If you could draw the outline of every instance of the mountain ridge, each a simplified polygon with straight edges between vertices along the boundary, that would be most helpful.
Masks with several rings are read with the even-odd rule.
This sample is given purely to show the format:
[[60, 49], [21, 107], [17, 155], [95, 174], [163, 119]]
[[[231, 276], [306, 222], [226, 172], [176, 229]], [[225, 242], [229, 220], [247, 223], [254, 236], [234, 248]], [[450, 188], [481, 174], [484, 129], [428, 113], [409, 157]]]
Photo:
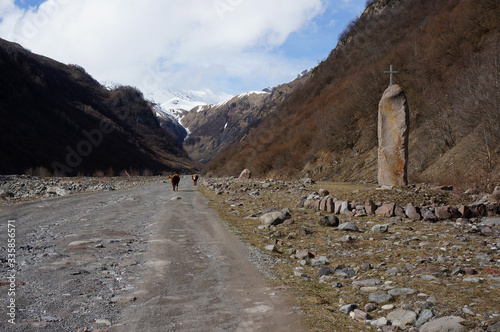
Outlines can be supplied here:
[[202, 163], [208, 162], [237, 142], [245, 138], [254, 128], [258, 127], [262, 120], [276, 108], [278, 104], [284, 101], [294, 90], [308, 80], [310, 71], [304, 71], [293, 81], [260, 91], [252, 91], [240, 94], [226, 101], [213, 105], [199, 106], [186, 113], [180, 122], [191, 132], [184, 143], [184, 148], [193, 159]]
[[62, 175], [74, 175], [78, 173], [90, 175], [100, 172], [116, 173], [126, 170], [158, 172], [180, 170], [190, 170], [196, 167], [182, 148], [175, 131], [167, 131], [161, 127], [172, 129], [178, 125], [166, 118], [161, 124], [154, 114], [152, 104], [146, 100], [140, 91], [132, 87], [122, 85], [110, 91], [86, 73], [82, 67], [75, 65], [66, 65], [46, 57], [29, 52], [20, 45], [0, 39], [0, 112], [2, 119], [0, 126], [1, 157], [0, 174], [21, 173], [28, 169], [44, 168], [49, 172]]

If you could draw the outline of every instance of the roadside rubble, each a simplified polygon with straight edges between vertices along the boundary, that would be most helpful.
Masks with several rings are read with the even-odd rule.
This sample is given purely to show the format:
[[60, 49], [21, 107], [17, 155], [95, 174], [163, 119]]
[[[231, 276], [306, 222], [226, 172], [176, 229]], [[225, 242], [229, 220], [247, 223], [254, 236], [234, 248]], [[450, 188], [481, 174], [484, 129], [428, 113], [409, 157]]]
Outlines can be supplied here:
[[341, 326], [356, 329], [384, 331], [500, 331], [500, 205], [498, 199], [498, 186], [492, 194], [456, 193], [451, 187], [412, 186], [401, 188], [382, 188], [361, 185], [345, 190], [331, 190], [320, 188], [310, 179], [291, 181], [228, 178], [210, 179], [203, 180], [203, 192], [238, 236], [270, 255], [269, 266], [277, 282], [289, 287], [310, 319], [311, 330], [323, 330]]

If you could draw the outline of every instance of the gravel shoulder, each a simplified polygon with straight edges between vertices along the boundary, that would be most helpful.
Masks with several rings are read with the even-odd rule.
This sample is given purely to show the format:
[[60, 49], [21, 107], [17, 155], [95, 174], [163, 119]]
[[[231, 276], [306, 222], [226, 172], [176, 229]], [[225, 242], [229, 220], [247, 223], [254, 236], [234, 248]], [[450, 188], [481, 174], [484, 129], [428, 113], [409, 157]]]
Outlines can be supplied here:
[[[282, 289], [271, 286], [266, 279], [250, 262], [253, 251], [244, 246], [227, 230], [190, 182], [181, 179], [180, 191], [174, 193], [169, 184], [159, 181], [124, 190], [78, 194], [7, 205], [0, 208], [0, 241], [2, 249], [1, 266], [0, 331], [91, 331], [95, 330], [122, 331], [304, 331], [297, 308], [290, 305]], [[12, 273], [12, 266], [8, 264], [9, 219], [15, 224], [15, 281], [6, 278]], [[15, 300], [15, 326], [9, 323], [9, 302]], [[14, 296], [7, 295], [12, 286], [15, 292]]]

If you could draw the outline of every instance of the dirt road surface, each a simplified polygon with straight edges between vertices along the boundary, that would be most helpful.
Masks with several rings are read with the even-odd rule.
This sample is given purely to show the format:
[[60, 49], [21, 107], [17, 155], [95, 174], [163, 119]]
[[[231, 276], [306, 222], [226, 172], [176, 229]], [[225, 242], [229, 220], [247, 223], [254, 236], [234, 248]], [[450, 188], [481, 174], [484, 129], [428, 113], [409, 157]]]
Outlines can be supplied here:
[[[126, 190], [74, 195], [6, 206], [0, 209], [1, 283], [0, 331], [83, 331], [106, 330], [111, 332], [126, 331], [305, 331], [299, 320], [298, 309], [287, 303], [286, 296], [280, 288], [273, 288], [250, 262], [250, 251], [226, 229], [188, 179], [181, 179], [179, 192], [173, 192], [170, 183], [158, 183]], [[8, 256], [9, 241], [15, 239], [15, 256]], [[15, 258], [15, 266], [8, 265], [8, 257]], [[13, 316], [12, 303], [16, 306]]]

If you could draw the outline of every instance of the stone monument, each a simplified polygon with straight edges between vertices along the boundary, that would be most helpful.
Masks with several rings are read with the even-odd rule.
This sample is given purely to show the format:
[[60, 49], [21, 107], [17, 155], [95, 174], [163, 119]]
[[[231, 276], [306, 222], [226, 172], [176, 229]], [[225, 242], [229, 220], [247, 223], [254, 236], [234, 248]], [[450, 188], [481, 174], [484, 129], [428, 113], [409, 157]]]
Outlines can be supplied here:
[[378, 152], [378, 183], [382, 186], [400, 186], [408, 184], [407, 175], [408, 146], [409, 134], [409, 110], [406, 97], [404, 92], [400, 86], [392, 84], [392, 75], [396, 73], [393, 69], [391, 64], [390, 72], [386, 72], [391, 75], [390, 85], [385, 91], [379, 104], [378, 119], [378, 141], [379, 145]]

